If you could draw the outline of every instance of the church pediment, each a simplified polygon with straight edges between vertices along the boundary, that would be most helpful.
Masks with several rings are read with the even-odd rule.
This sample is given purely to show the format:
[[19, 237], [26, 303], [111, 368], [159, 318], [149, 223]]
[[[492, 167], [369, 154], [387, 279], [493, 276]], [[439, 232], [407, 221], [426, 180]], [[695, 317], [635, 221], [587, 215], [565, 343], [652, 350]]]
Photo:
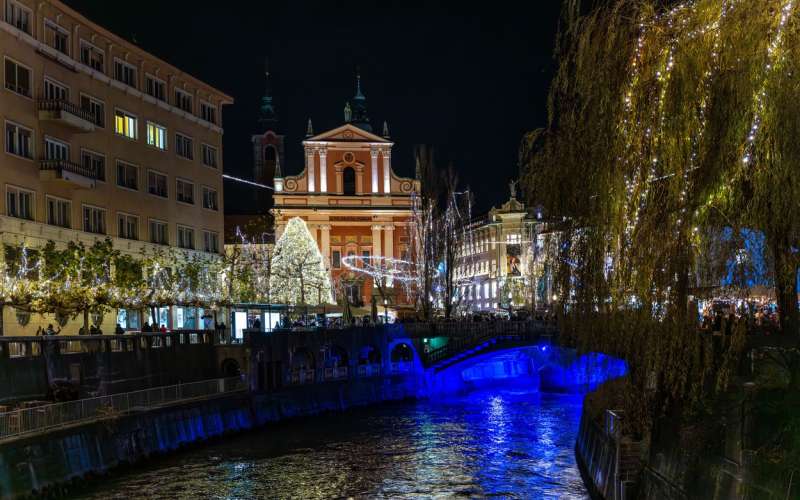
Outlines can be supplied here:
[[384, 138], [361, 129], [351, 124], [346, 124], [336, 128], [305, 140], [304, 142], [364, 142], [377, 143], [392, 144], [392, 142]]

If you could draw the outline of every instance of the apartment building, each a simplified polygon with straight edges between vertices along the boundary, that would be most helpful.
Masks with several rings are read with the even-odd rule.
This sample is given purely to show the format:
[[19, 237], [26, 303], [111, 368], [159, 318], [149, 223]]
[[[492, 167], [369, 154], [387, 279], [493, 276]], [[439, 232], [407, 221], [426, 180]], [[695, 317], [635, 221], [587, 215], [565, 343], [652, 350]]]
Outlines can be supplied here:
[[[108, 235], [119, 250], [135, 254], [171, 245], [186, 253], [221, 254], [224, 223], [222, 207], [222, 107], [233, 102], [232, 98], [104, 29], [57, 0], [4, 0], [0, 34], [3, 86], [0, 90], [0, 126], [4, 130], [0, 162], [0, 243], [38, 245], [50, 240], [60, 243], [79, 240], [89, 244]], [[4, 333], [8, 336], [14, 313], [3, 312]]]

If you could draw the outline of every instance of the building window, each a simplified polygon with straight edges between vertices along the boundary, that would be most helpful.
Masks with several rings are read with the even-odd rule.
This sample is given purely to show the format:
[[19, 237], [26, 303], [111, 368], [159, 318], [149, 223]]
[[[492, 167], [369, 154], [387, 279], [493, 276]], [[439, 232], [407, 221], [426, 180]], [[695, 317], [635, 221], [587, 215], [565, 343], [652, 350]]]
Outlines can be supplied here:
[[138, 167], [134, 165], [118, 160], [117, 163], [117, 185], [129, 189], [138, 190]]
[[370, 264], [370, 251], [368, 250], [362, 250], [361, 255], [362, 259], [361, 260], [361, 266], [365, 266]]
[[69, 101], [69, 89], [65, 86], [49, 78], [44, 78], [44, 98], [48, 100]]
[[175, 106], [184, 111], [191, 113], [193, 112], [192, 99], [191, 94], [177, 88], [175, 90]]
[[177, 201], [189, 204], [194, 204], [194, 198], [193, 183], [179, 179], [176, 179], [176, 197]]
[[30, 159], [33, 157], [32, 146], [32, 132], [31, 130], [10, 122], [6, 122], [6, 152], [18, 156]]
[[47, 214], [47, 224], [67, 228], [71, 227], [70, 221], [71, 205], [70, 201], [58, 198], [47, 196], [46, 198]]
[[68, 161], [70, 157], [70, 147], [68, 143], [48, 137], [45, 137], [45, 160], [63, 160]]
[[187, 159], [193, 159], [193, 143], [192, 139], [188, 137], [181, 134], [176, 134], [176, 138], [175, 145], [176, 154], [181, 157]]
[[87, 232], [98, 234], [106, 234], [106, 226], [105, 209], [84, 205], [83, 208], [83, 230]]
[[5, 61], [5, 88], [26, 97], [31, 97], [31, 70], [28, 68], [10, 59], [6, 58]]
[[165, 127], [151, 122], [147, 122], [147, 144], [161, 150], [166, 150], [167, 146], [167, 131]]
[[136, 88], [136, 68], [132, 65], [125, 62], [119, 59], [114, 59], [114, 77], [115, 79], [132, 87]]
[[115, 112], [115, 132], [130, 139], [137, 139], [137, 134], [138, 122], [137, 117], [122, 110], [116, 109]]
[[203, 231], [204, 241], [204, 252], [219, 253], [219, 237], [217, 232]]
[[118, 213], [118, 237], [133, 240], [138, 240], [138, 217], [122, 213]]
[[201, 118], [206, 121], [210, 123], [217, 124], [216, 117], [216, 106], [214, 106], [209, 103], [203, 102], [201, 101], [200, 105], [201, 113]]
[[217, 156], [217, 149], [211, 146], [206, 144], [202, 144], [201, 148], [202, 152], [202, 160], [203, 164], [210, 167], [216, 168], [218, 167]]
[[203, 201], [203, 208], [218, 211], [218, 198], [217, 191], [213, 189], [204, 186], [202, 189]]
[[151, 75], [146, 75], [145, 86], [145, 90], [147, 94], [157, 99], [162, 101], [166, 101], [166, 84], [164, 81], [157, 78]]
[[337, 269], [341, 268], [341, 251], [339, 250], [333, 250], [332, 253], [332, 268]]
[[356, 176], [355, 171], [352, 167], [348, 167], [343, 170], [342, 176], [343, 178], [343, 194], [346, 195], [351, 195], [351, 196], [356, 194]]
[[33, 201], [34, 197], [33, 191], [28, 190], [12, 186], [7, 186], [7, 198], [6, 203], [8, 216], [31, 220], [34, 219], [33, 209], [34, 205]]
[[96, 179], [100, 181], [106, 181], [105, 156], [86, 150], [81, 150], [81, 162], [85, 169], [93, 169]]
[[105, 69], [104, 62], [105, 58], [104, 51], [84, 40], [80, 40], [80, 52], [81, 62], [99, 72], [104, 73]]
[[150, 170], [152, 171], [148, 171], [148, 192], [153, 195], [165, 198], [168, 198], [167, 177], [166, 175]]
[[151, 219], [149, 224], [150, 228], [150, 240], [152, 243], [166, 245], [168, 244], [168, 226], [166, 222]]
[[45, 26], [45, 43], [49, 46], [66, 55], [69, 55], [69, 32], [55, 23], [49, 20], [45, 20], [44, 28]]
[[193, 249], [195, 248], [194, 243], [194, 230], [188, 227], [177, 225], [177, 244], [179, 248]]
[[6, 22], [31, 36], [31, 24], [32, 14], [29, 9], [12, 0], [6, 0], [5, 18]]
[[85, 94], [81, 94], [80, 100], [81, 108], [93, 115], [94, 123], [97, 127], [105, 128], [105, 107], [103, 102]]

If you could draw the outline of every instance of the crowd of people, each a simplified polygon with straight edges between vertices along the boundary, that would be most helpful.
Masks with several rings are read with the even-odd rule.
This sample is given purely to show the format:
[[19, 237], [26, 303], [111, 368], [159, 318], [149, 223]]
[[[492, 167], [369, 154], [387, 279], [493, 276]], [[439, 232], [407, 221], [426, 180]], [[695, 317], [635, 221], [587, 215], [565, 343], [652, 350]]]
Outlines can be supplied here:
[[779, 328], [779, 323], [776, 305], [772, 302], [722, 301], [712, 301], [702, 309], [700, 321], [700, 328], [704, 331], [729, 335], [732, 327], [737, 321], [747, 321], [748, 332], [760, 332], [768, 335]]

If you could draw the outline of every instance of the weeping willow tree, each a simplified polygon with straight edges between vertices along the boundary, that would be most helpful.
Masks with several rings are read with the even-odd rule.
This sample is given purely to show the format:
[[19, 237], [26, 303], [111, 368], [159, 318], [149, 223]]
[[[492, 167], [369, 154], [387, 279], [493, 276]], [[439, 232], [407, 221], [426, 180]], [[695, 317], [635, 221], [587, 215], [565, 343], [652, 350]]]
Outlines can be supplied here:
[[[657, 387], [659, 398], [639, 398], [630, 408], [646, 415], [648, 403], [665, 407], [674, 402], [699, 399], [712, 374], [699, 337], [689, 330], [695, 318], [688, 301], [709, 247], [724, 229], [736, 236], [743, 230], [763, 233], [778, 299], [782, 329], [796, 336], [798, 315], [795, 287], [798, 262], [800, 207], [800, 119], [800, 13], [794, 0], [701, 0], [665, 3], [648, 0], [612, 0], [582, 15], [575, 0], [567, 2], [556, 51], [559, 65], [549, 96], [549, 122], [546, 128], [527, 135], [521, 147], [522, 180], [529, 199], [564, 220], [557, 254], [553, 260], [557, 293], [570, 313], [567, 320], [583, 347], [616, 351], [632, 360], [631, 381], [641, 389]], [[590, 320], [600, 313], [608, 317], [603, 321]], [[712, 375], [725, 379], [725, 368]], [[731, 259], [724, 251], [717, 258]]]

